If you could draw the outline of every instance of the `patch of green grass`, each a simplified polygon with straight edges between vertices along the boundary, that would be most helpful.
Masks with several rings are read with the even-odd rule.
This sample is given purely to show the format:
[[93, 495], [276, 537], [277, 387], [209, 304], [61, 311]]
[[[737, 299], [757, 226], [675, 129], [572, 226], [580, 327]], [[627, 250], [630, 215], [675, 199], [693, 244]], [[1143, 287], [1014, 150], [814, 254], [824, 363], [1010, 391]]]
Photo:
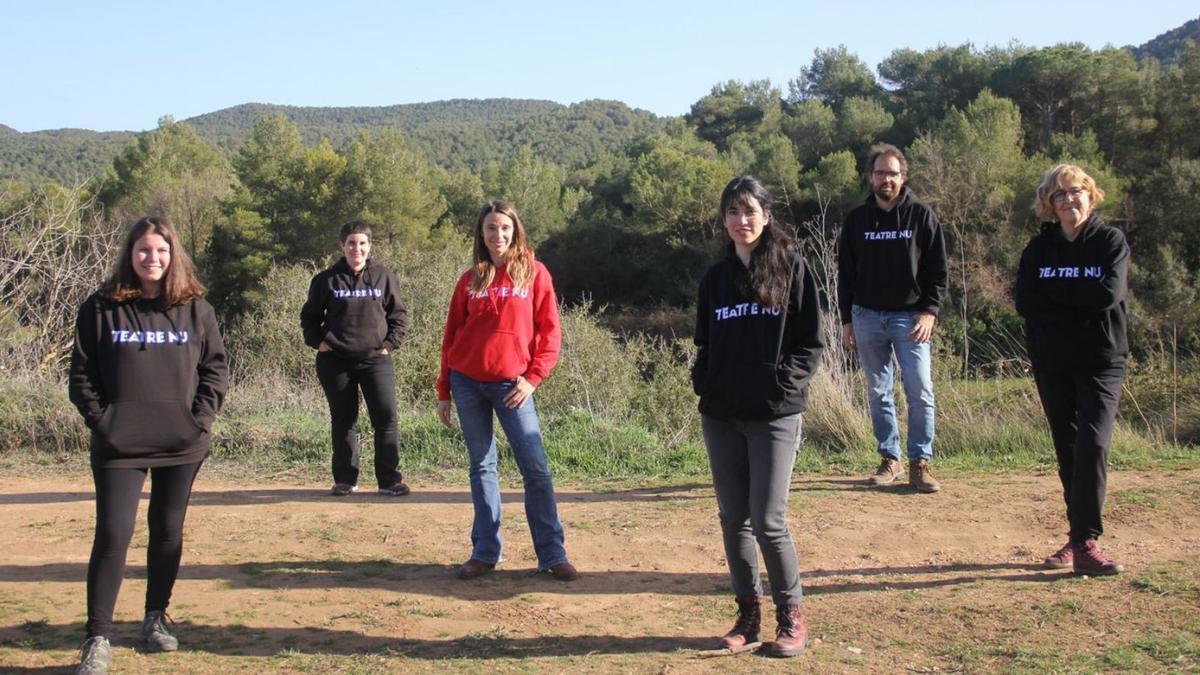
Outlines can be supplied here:
[[1132, 587], [1136, 590], [1160, 596], [1175, 596], [1187, 598], [1200, 598], [1200, 564], [1194, 563], [1172, 563], [1151, 568], [1141, 573], [1130, 582]]
[[1163, 489], [1151, 487], [1143, 487], [1141, 488], [1130, 488], [1111, 492], [1108, 497], [1110, 506], [1114, 508], [1127, 507], [1140, 507], [1146, 509], [1156, 509], [1159, 505], [1159, 498], [1165, 493]]
[[1131, 642], [1108, 646], [1098, 654], [1082, 653], [1073, 656], [1071, 664], [1088, 671], [1103, 670], [1117, 670], [1125, 672], [1144, 672], [1157, 671], [1165, 668], [1170, 672], [1193, 672], [1200, 664], [1200, 636], [1179, 632], [1170, 632], [1143, 637]]
[[[622, 374], [620, 390], [588, 390], [608, 402], [581, 407], [567, 381], [577, 381], [581, 387], [602, 376], [581, 366], [555, 386], [552, 379], [538, 402], [550, 464], [559, 480], [590, 485], [653, 482], [708, 475], [709, 470], [693, 396], [686, 391], [685, 365], [643, 345], [637, 358], [656, 365], [650, 380]], [[234, 383], [229, 405], [217, 419], [213, 432], [213, 454], [205, 470], [218, 478], [270, 481], [284, 477], [306, 481], [327, 481], [330, 450], [328, 414], [318, 388], [306, 381], [292, 381], [278, 374], [261, 382]], [[935, 449], [937, 470], [952, 472], [1003, 472], [1051, 470], [1056, 465], [1051, 442], [1032, 381], [1027, 378], [938, 380], [938, 438]], [[0, 471], [17, 474], [72, 468], [86, 472], [88, 437], [59, 380], [31, 374], [0, 381]], [[860, 400], [834, 408], [815, 395], [806, 419], [804, 445], [796, 459], [797, 473], [863, 474], [878, 462], [868, 431], [867, 412]], [[426, 482], [464, 481], [467, 458], [461, 432], [441, 427], [431, 406], [412, 407], [402, 403], [398, 420], [402, 470]], [[1114, 433], [1111, 461], [1116, 469], [1186, 469], [1195, 466], [1196, 449], [1163, 441], [1164, 435], [1124, 408]], [[509, 480], [518, 477], [510, 448], [496, 425], [502, 472]], [[594, 335], [591, 348], [609, 350], [605, 368], [618, 368], [622, 346]], [[369, 449], [373, 438], [365, 413], [360, 418], [360, 445]], [[362, 471], [371, 474], [371, 453], [365, 452]], [[899, 418], [904, 420], [903, 397], [899, 397]], [[658, 397], [653, 386], [667, 387]]]

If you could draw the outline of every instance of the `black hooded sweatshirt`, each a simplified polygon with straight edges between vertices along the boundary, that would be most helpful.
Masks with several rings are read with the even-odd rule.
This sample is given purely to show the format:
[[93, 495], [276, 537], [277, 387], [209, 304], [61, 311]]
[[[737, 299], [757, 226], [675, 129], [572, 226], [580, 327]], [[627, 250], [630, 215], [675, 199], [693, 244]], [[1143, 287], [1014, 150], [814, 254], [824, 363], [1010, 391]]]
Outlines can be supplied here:
[[899, 202], [890, 210], [881, 209], [872, 193], [864, 204], [848, 213], [839, 238], [838, 269], [838, 303], [841, 323], [851, 323], [851, 307], [855, 304], [874, 310], [938, 313], [948, 285], [948, 274], [943, 233], [938, 220], [932, 209], [915, 198], [908, 186], [904, 184]]
[[740, 289], [735, 279], [749, 275], [730, 243], [726, 256], [709, 269], [699, 286], [694, 342], [699, 348], [692, 371], [693, 389], [700, 397], [700, 413], [721, 419], [767, 420], [802, 412], [806, 409], [808, 382], [818, 366], [823, 345], [817, 289], [800, 255], [792, 255], [790, 288], [786, 310], [764, 307]]
[[398, 294], [399, 282], [395, 275], [383, 265], [368, 259], [360, 273], [354, 274], [344, 257], [330, 268], [317, 274], [311, 281], [307, 299], [301, 310], [300, 320], [305, 344], [316, 349], [324, 340], [335, 354], [356, 362], [365, 360], [379, 353], [384, 347], [393, 352], [400, 344], [407, 332], [407, 312]]
[[1015, 291], [1016, 309], [1025, 320], [1027, 346], [1034, 368], [1047, 367], [1054, 369], [1100, 367], [1124, 361], [1128, 353], [1126, 308], [1125, 301], [1130, 250], [1121, 231], [1108, 225], [1097, 215], [1091, 215], [1074, 240], [1068, 241], [1057, 222], [1043, 223], [1042, 232], [1031, 239], [1021, 255]]
[[68, 380], [69, 397], [92, 432], [91, 463], [98, 468], [141, 468], [199, 463], [209, 452], [211, 426], [224, 401], [229, 371], [223, 342], [211, 304], [200, 298], [163, 310], [156, 300], [113, 301], [96, 292], [79, 309]]

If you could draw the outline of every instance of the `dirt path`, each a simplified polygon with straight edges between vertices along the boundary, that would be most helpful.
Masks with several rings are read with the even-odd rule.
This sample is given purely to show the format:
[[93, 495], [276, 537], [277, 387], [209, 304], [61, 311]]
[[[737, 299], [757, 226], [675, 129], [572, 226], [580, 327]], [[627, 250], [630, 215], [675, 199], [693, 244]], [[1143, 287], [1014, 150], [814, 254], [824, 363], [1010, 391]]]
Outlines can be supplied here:
[[[776, 669], [849, 672], [1039, 670], [1055, 665], [1070, 670], [1145, 668], [1188, 671], [1200, 663], [1200, 470], [1155, 473], [1122, 472], [1111, 475], [1105, 550], [1131, 570], [1117, 579], [1081, 579], [1037, 569], [1039, 559], [1060, 545], [1066, 527], [1053, 475], [946, 476], [940, 495], [915, 495], [904, 489], [873, 489], [845, 477], [796, 476], [791, 501], [792, 525], [805, 575], [806, 611], [814, 644], [802, 659], [782, 663], [751, 655], [704, 660], [696, 654], [732, 623], [732, 607], [710, 486], [702, 484], [596, 493], [568, 487], [558, 490], [569, 552], [584, 576], [569, 585], [532, 573], [534, 562], [517, 492], [506, 491], [506, 560], [495, 575], [466, 583], [453, 579], [453, 570], [469, 553], [470, 500], [465, 486], [416, 486], [404, 500], [361, 494], [339, 500], [325, 496], [323, 486], [232, 485], [199, 480], [189, 516], [184, 564], [171, 609], [184, 652], [145, 656], [132, 651], [144, 590], [145, 519], [141, 517], [119, 603], [114, 672], [342, 672], [514, 670], [679, 672]], [[82, 632], [85, 575], [94, 517], [90, 480], [82, 476], [69, 481], [0, 477], [0, 667], [57, 673], [71, 664]]]

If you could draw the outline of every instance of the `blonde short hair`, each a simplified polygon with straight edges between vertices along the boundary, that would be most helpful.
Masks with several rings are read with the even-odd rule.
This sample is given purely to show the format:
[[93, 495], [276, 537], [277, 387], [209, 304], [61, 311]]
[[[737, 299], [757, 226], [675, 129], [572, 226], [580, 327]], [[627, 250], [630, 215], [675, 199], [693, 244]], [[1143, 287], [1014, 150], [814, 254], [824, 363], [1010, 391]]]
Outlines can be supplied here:
[[1053, 193], [1073, 183], [1077, 183], [1089, 192], [1090, 202], [1093, 209], [1103, 202], [1105, 198], [1105, 192], [1098, 186], [1093, 178], [1077, 165], [1072, 164], [1060, 163], [1048, 171], [1043, 178], [1037, 188], [1034, 209], [1038, 216], [1044, 220], [1056, 220], [1056, 212], [1051, 198]]

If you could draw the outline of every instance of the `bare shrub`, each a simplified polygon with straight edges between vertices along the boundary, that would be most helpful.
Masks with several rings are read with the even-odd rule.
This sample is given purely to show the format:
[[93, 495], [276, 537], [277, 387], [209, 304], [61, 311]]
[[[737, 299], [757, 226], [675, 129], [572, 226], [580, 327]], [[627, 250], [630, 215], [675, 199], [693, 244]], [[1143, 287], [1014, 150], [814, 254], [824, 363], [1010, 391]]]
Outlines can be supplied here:
[[[69, 353], [77, 310], [86, 298], [97, 289], [116, 258], [123, 228], [118, 224], [105, 221], [91, 199], [84, 196], [81, 188], [65, 189], [53, 185], [37, 189], [30, 200], [0, 215], [0, 347], [0, 368], [7, 372], [36, 369], [45, 372], [59, 372]], [[0, 203], [8, 202], [8, 195], [0, 195]]]
[[843, 347], [841, 341], [841, 323], [837, 308], [837, 230], [829, 225], [826, 219], [830, 199], [821, 196], [818, 188], [819, 215], [800, 225], [805, 260], [818, 286], [819, 295], [828, 303], [828, 311], [823, 313], [822, 326], [825, 344], [820, 367], [810, 383], [808, 409], [805, 420], [805, 434], [810, 443], [823, 450], [836, 452], [872, 447], [874, 442], [869, 429], [869, 418], [864, 399], [865, 383], [853, 364], [851, 352]]

